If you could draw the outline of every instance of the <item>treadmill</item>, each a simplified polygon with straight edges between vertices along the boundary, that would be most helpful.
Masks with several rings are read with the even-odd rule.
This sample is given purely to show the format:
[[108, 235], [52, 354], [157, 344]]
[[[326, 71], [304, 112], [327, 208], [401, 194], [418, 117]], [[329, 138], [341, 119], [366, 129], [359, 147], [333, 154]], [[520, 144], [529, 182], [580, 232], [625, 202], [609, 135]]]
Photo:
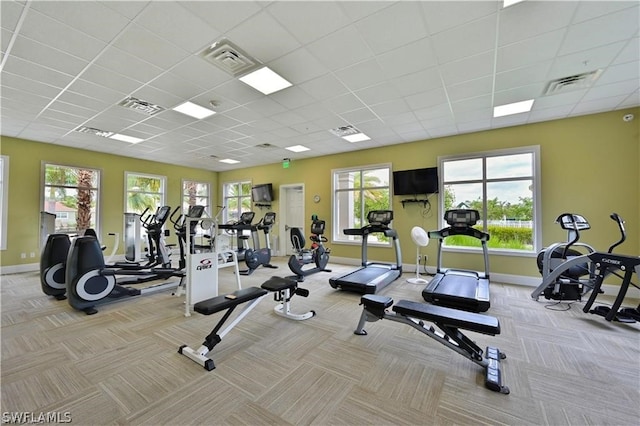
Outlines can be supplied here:
[[[490, 306], [489, 279], [489, 262], [487, 242], [490, 238], [489, 234], [473, 228], [480, 218], [479, 211], [468, 209], [454, 209], [445, 212], [444, 218], [449, 227], [436, 231], [429, 231], [428, 236], [432, 239], [438, 239], [437, 270], [436, 274], [422, 291], [422, 295], [425, 301], [438, 305], [474, 312], [486, 312]], [[475, 238], [481, 241], [484, 258], [484, 272], [479, 272], [467, 270], [442, 268], [441, 263], [443, 242], [446, 237], [461, 235]]]
[[[361, 228], [343, 229], [344, 235], [357, 235], [362, 236], [362, 267], [343, 276], [334, 277], [329, 280], [331, 287], [337, 289], [356, 292], [362, 294], [374, 294], [394, 281], [402, 275], [401, 249], [396, 231], [388, 226], [393, 219], [393, 210], [377, 210], [368, 212], [367, 219], [369, 224]], [[396, 257], [396, 264], [367, 262], [367, 244], [368, 236], [374, 233], [382, 233], [387, 237], [392, 238]]]

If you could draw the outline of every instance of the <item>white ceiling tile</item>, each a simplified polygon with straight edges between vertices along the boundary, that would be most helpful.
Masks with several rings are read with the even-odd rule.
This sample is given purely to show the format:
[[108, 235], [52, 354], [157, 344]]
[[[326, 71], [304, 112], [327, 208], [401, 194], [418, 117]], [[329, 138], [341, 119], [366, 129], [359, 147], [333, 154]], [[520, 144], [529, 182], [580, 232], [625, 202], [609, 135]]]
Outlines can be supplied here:
[[122, 50], [137, 58], [155, 65], [164, 70], [168, 69], [187, 57], [189, 53], [182, 49], [175, 47], [175, 45], [168, 43], [148, 30], [138, 25], [131, 25], [114, 41], [113, 46]]
[[[640, 106], [640, 54], [638, 2], [546, 2], [526, 1], [504, 9], [499, 1], [435, 2], [340, 2], [184, 1], [178, 2], [0, 1], [3, 55], [0, 122], [3, 134], [57, 144], [218, 171], [279, 162], [283, 157], [304, 158], [445, 136], [606, 111], [625, 111]], [[266, 96], [200, 58], [200, 50], [225, 36], [290, 80], [295, 86]], [[168, 109], [152, 117], [115, 105], [129, 95], [169, 108], [188, 99], [202, 106], [213, 106], [217, 114], [200, 121]], [[540, 94], [550, 80], [596, 69], [604, 70], [590, 90], [576, 90], [550, 96]], [[75, 132], [78, 124], [139, 135], [148, 141], [135, 146]], [[492, 105], [525, 97], [535, 97], [533, 112], [492, 120]], [[373, 137], [369, 143], [349, 144], [329, 133], [329, 129], [351, 123]], [[314, 146], [311, 152], [291, 155], [281, 147], [298, 143]], [[210, 155], [233, 156], [243, 160], [238, 166], [224, 165]], [[23, 28], [17, 28], [23, 6], [28, 6]], [[266, 142], [278, 147], [264, 151], [255, 146]]]
[[10, 56], [5, 65], [3, 71], [13, 74], [19, 75], [25, 78], [37, 81], [46, 81], [48, 85], [60, 88], [66, 87], [72, 80], [73, 76], [48, 68], [41, 66], [37, 63], [27, 61], [15, 56]]
[[442, 88], [437, 88], [426, 92], [418, 93], [414, 95], [408, 96], [405, 99], [407, 103], [411, 108], [413, 110], [418, 110], [418, 109], [431, 107], [439, 104], [447, 102], [447, 98], [445, 90]]
[[58, 21], [50, 18], [36, 11], [30, 11], [31, 16], [23, 24], [21, 30], [21, 35], [37, 42], [48, 45], [51, 48], [57, 49], [70, 55], [88, 61], [92, 60], [106, 46], [105, 42], [86, 35], [86, 34]]
[[599, 47], [582, 52], [556, 57], [552, 66], [549, 72], [549, 79], [561, 78], [592, 71], [608, 66], [621, 50], [624, 43], [620, 42], [612, 45]]
[[401, 95], [405, 96], [442, 87], [441, 70], [437, 67], [433, 67], [428, 69], [417, 72], [392, 79], [390, 83], [396, 88], [397, 88]]
[[275, 101], [288, 109], [293, 110], [306, 105], [314, 103], [316, 99], [303, 90], [298, 87], [294, 86], [272, 94], [269, 96]]
[[432, 36], [434, 50], [440, 64], [443, 64], [492, 50], [495, 46], [496, 28], [496, 20], [495, 16], [490, 16], [478, 20], [462, 27], [457, 27], [453, 29], [447, 30]]
[[386, 79], [380, 67], [375, 59], [369, 59], [334, 72], [336, 76], [349, 90], [354, 91], [370, 86], [376, 85], [382, 82]]
[[626, 96], [638, 90], [640, 86], [640, 79], [630, 79], [632, 80], [627, 80], [609, 84], [600, 84], [588, 90], [588, 91], [582, 101], [589, 102], [594, 100], [617, 96]]
[[156, 35], [183, 49], [193, 53], [198, 52], [215, 40], [219, 38], [221, 33], [213, 28], [202, 20], [200, 16], [196, 15], [188, 9], [182, 6], [182, 2], [164, 1], [152, 1], [136, 18], [136, 23], [144, 27]]
[[640, 61], [640, 37], [635, 37], [628, 41], [625, 46], [613, 62], [613, 64], [628, 63], [626, 62], [636, 61], [636, 62]]
[[355, 94], [361, 101], [368, 105], [373, 105], [382, 103], [386, 103], [389, 101], [395, 101], [400, 100], [401, 96], [397, 88], [393, 87], [388, 81], [380, 84], [375, 85], [356, 91]]
[[635, 81], [640, 81], [640, 63], [636, 61], [613, 65], [607, 68], [597, 80], [596, 84], [608, 84], [627, 80], [635, 77]]
[[497, 72], [501, 72], [553, 59], [557, 55], [565, 33], [564, 29], [547, 33], [503, 46], [498, 49], [497, 62]]
[[324, 66], [312, 55], [304, 48], [299, 48], [275, 60], [268, 64], [269, 67], [280, 74], [284, 78], [295, 85], [314, 79], [327, 73], [328, 69]]
[[371, 49], [376, 55], [402, 46], [428, 36], [425, 27], [420, 2], [409, 2], [401, 1], [381, 11], [372, 14], [360, 20], [355, 24], [361, 34], [367, 39], [367, 43]]
[[244, 21], [227, 33], [228, 38], [251, 56], [263, 63], [267, 63], [295, 50], [302, 45], [298, 42], [291, 38], [283, 26], [265, 11], [262, 11]]
[[0, 4], [0, 22], [1, 28], [5, 29], [12, 32], [16, 29], [17, 24], [24, 9], [24, 4], [18, 2], [12, 1], [2, 1]]
[[547, 82], [547, 76], [552, 65], [552, 61], [545, 62], [541, 62], [534, 65], [495, 74], [495, 91], [500, 91], [515, 87], [524, 86], [532, 83]]
[[56, 70], [66, 74], [75, 75], [82, 70], [86, 66], [88, 62], [58, 50], [49, 47], [45, 45], [18, 35], [12, 49], [11, 54], [30, 62], [36, 63], [44, 67]]
[[[331, 33], [349, 24], [350, 20], [343, 14], [338, 3], [334, 2], [297, 1], [295, 2], [272, 2], [267, 9], [270, 14], [279, 22], [302, 44], [307, 44]], [[309, 19], [308, 16], [313, 16], [313, 19]]]
[[154, 65], [124, 51], [117, 48], [112, 47], [104, 51], [94, 63], [94, 64], [114, 71], [129, 78], [145, 83], [155, 78], [164, 72], [162, 68]]
[[437, 60], [433, 51], [431, 40], [424, 38], [381, 54], [376, 58], [386, 77], [390, 78], [394, 78], [418, 72], [427, 68], [431, 68], [437, 66]]
[[310, 43], [307, 47], [310, 53], [331, 70], [340, 69], [369, 58], [373, 57], [373, 54], [357, 30], [354, 26], [348, 26], [314, 42]]
[[451, 102], [456, 102], [467, 98], [471, 98], [492, 93], [494, 80], [492, 76], [488, 76], [455, 85], [447, 86], [447, 91], [448, 97]]
[[443, 64], [440, 68], [444, 82], [448, 85], [458, 84], [463, 82], [480, 78], [493, 74], [494, 70], [494, 52], [486, 52], [481, 54], [467, 57], [456, 61]]
[[325, 75], [318, 77], [301, 84], [300, 87], [316, 99], [320, 100], [324, 100], [343, 94], [348, 91], [344, 84], [332, 74], [325, 74]]
[[598, 18], [592, 19], [569, 27], [568, 31], [559, 53], [561, 55], [582, 51], [596, 47], [606, 45], [625, 40], [637, 34], [640, 26], [640, 7], [635, 7]]
[[525, 1], [513, 6], [505, 8], [500, 10], [499, 37], [500, 46], [509, 44], [562, 28], [567, 26], [574, 14], [578, 2], [570, 1]]
[[426, 2], [421, 2], [427, 24], [430, 34], [434, 34], [449, 29], [463, 25], [496, 13], [499, 6], [498, 2], [476, 1], [428, 1]]
[[[64, 22], [78, 30], [104, 42], [109, 42], [113, 40], [120, 31], [126, 27], [130, 21], [128, 18], [107, 5], [98, 2], [82, 1], [38, 1], [30, 3], [30, 8], [35, 10], [52, 18]], [[99, 17], [99, 19], [89, 19], [92, 17]], [[126, 2], [117, 2], [122, 4]], [[143, 7], [145, 5], [140, 2]]]

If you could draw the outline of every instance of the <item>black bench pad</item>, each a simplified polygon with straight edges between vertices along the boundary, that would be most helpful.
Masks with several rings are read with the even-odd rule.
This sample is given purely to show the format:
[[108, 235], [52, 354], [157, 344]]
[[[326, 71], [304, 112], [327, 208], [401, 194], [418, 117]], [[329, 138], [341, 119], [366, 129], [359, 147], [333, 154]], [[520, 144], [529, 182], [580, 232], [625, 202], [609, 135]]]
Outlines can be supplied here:
[[393, 311], [401, 315], [427, 320], [435, 323], [459, 328], [490, 335], [496, 335], [500, 333], [500, 326], [497, 318], [485, 315], [463, 311], [455, 309], [416, 302], [405, 300], [401, 300], [392, 307]]
[[273, 276], [268, 280], [264, 282], [261, 286], [261, 288], [272, 292], [284, 290], [288, 289], [293, 290], [297, 287], [297, 280], [291, 279], [281, 277]]
[[381, 309], [385, 309], [392, 305], [393, 301], [391, 297], [371, 294], [361, 296], [361, 303], [367, 308]]
[[235, 306], [257, 298], [267, 294], [267, 290], [256, 287], [248, 287], [250, 288], [240, 289], [230, 294], [236, 297], [231, 299], [226, 295], [222, 295], [199, 302], [194, 305], [194, 311], [204, 315], [209, 315]]

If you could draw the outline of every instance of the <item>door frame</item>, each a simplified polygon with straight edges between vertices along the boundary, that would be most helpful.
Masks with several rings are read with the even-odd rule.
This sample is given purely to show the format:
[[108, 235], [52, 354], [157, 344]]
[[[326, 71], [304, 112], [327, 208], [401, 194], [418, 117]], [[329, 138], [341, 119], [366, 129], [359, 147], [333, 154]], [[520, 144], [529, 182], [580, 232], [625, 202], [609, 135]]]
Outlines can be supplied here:
[[305, 209], [305, 187], [304, 183], [297, 183], [293, 184], [284, 184], [279, 186], [279, 211], [279, 239], [278, 256], [287, 256], [288, 238], [288, 233], [285, 228], [288, 216], [287, 215], [288, 210], [287, 199], [287, 192], [292, 190], [301, 191], [302, 195], [302, 209], [303, 225], [304, 227]]

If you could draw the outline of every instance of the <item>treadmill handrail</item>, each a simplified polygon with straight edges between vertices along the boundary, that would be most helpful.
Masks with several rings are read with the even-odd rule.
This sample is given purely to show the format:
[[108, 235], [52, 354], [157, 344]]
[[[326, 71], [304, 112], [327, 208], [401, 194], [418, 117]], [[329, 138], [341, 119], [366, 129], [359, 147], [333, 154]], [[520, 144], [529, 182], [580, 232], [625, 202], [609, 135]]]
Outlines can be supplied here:
[[434, 239], [443, 239], [450, 236], [463, 235], [470, 236], [480, 240], [484, 242], [489, 241], [490, 235], [486, 233], [475, 228], [465, 227], [466, 228], [454, 227], [449, 227], [436, 231], [429, 231], [428, 234], [429, 238]]

